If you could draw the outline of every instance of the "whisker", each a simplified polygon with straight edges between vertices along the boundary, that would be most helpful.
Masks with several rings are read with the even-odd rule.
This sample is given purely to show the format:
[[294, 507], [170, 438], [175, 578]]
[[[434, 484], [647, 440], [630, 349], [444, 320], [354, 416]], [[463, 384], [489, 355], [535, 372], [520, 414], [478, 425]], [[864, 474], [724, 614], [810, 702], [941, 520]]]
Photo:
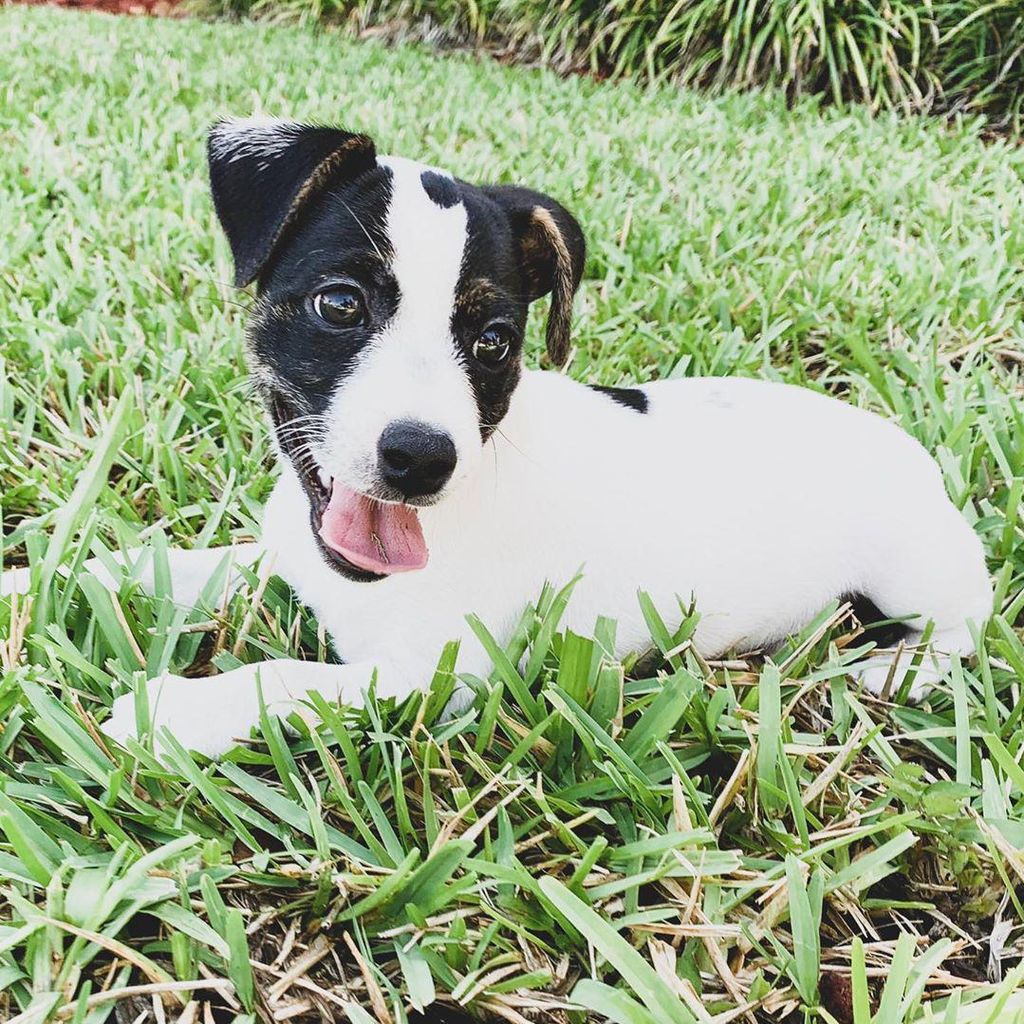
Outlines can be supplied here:
[[278, 429], [289, 431], [300, 431], [323, 427], [325, 425], [323, 421], [311, 419], [296, 419], [284, 421], [278, 424]]
[[279, 432], [286, 433], [298, 433], [307, 432], [318, 429], [322, 431], [325, 425], [324, 417], [314, 414], [292, 418], [276, 425]]
[[[249, 301], [241, 301], [224, 298], [219, 299], [221, 303], [239, 308], [247, 313], [250, 312], [255, 304], [255, 298], [250, 297]], [[207, 299], [212, 303], [215, 300], [211, 299]]]
[[496, 424], [492, 427], [496, 433], [501, 436], [504, 441], [525, 457], [527, 457], [525, 452], [501, 430], [500, 424]]
[[278, 430], [277, 435], [280, 440], [286, 441], [290, 444], [299, 444], [297, 443], [308, 444], [319, 443], [322, 439], [322, 435], [314, 435], [306, 433], [283, 433]]
[[380, 260], [386, 265], [387, 261], [378, 246], [375, 240], [365, 226], [362, 221], [345, 200], [339, 197], [339, 201], [354, 219], [367, 238]]
[[323, 422], [326, 418], [324, 414], [318, 413], [306, 413], [288, 419], [282, 422], [281, 426], [289, 426], [296, 424], [307, 422]]
[[251, 375], [248, 374], [230, 383], [225, 390], [227, 393], [232, 394], [239, 392], [246, 392], [250, 398], [259, 395], [258, 384]]

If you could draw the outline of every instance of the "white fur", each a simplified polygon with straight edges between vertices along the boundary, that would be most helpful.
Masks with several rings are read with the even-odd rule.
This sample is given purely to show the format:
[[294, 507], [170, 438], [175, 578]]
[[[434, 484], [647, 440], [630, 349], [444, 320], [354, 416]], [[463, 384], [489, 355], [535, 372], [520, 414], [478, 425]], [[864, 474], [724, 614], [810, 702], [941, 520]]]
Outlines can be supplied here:
[[211, 155], [218, 159], [225, 158], [231, 162], [254, 156], [269, 159], [275, 158], [286, 152], [293, 141], [303, 131], [303, 127], [293, 122], [262, 116], [255, 116], [247, 118], [231, 118], [218, 122], [211, 131], [210, 138]]
[[[354, 701], [376, 667], [379, 693], [402, 696], [428, 681], [443, 643], [461, 639], [459, 670], [485, 676], [489, 660], [464, 621], [474, 611], [502, 641], [545, 582], [564, 583], [582, 567], [585, 572], [570, 601], [565, 626], [586, 634], [601, 614], [617, 619], [619, 655], [647, 646], [648, 638], [636, 591], [649, 592], [670, 626], [681, 618], [677, 598], [696, 599], [701, 616], [694, 643], [706, 657], [771, 643], [798, 629], [838, 595], [861, 592], [892, 617], [916, 615], [919, 628], [934, 622], [933, 645], [918, 679], [931, 684], [946, 670], [949, 654], [972, 652], [971, 623], [980, 626], [990, 613], [991, 591], [979, 541], [945, 494], [937, 466], [916, 441], [881, 418], [801, 388], [739, 379], [689, 379], [647, 385], [651, 408], [642, 416], [558, 374], [527, 372], [499, 433], [487, 444], [475, 471], [448, 500], [420, 514], [431, 557], [426, 569], [365, 585], [345, 580], [324, 564], [307, 526], [306, 498], [287, 465], [267, 507], [263, 541], [276, 553], [276, 567], [327, 627], [345, 667], [325, 668], [300, 662], [274, 662], [274, 699], [284, 703], [308, 688]], [[158, 721], [171, 724], [180, 741], [217, 755], [257, 720], [257, 699], [251, 666], [214, 680], [165, 683]], [[131, 696], [120, 698], [107, 730], [120, 739], [135, 732]], [[222, 726], [210, 714], [192, 715], [202, 687], [231, 706]], [[888, 658], [867, 662], [864, 681], [876, 691], [884, 685], [892, 664]]]
[[[207, 584], [223, 570], [229, 574], [221, 586], [223, 591], [232, 592], [242, 583], [242, 577], [236, 570], [238, 566], [254, 564], [263, 557], [265, 550], [262, 544], [240, 544], [232, 547], [172, 551], [168, 553], [171, 577], [171, 598], [180, 606], [191, 608], [197, 604]], [[108, 564], [98, 558], [87, 559], [85, 567], [106, 588], [116, 592], [121, 586], [121, 577], [138, 582], [147, 593], [153, 593], [156, 585], [151, 549], [137, 549], [113, 555]], [[0, 597], [28, 594], [30, 589], [30, 573], [28, 568], [16, 568], [0, 574]]]
[[444, 209], [430, 199], [421, 182], [423, 171], [443, 172], [403, 158], [387, 157], [379, 161], [392, 171], [392, 192], [385, 227], [393, 252], [391, 268], [400, 289], [398, 311], [384, 330], [361, 352], [354, 370], [340, 383], [326, 417], [326, 437], [317, 454], [326, 473], [356, 490], [372, 494], [377, 484], [377, 442], [387, 425], [408, 419], [447, 431], [455, 444], [458, 461], [448, 491], [470, 472], [480, 456], [480, 434], [475, 399], [464, 367], [460, 364], [450, 327], [467, 235], [467, 213], [461, 202]]

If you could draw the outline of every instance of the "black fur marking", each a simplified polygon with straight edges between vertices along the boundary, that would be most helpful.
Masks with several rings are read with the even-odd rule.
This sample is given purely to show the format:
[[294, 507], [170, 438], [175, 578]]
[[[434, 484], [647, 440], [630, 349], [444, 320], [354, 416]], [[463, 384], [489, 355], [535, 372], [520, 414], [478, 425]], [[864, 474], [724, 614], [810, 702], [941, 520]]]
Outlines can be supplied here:
[[564, 365], [570, 353], [571, 341], [570, 333], [573, 298], [582, 278], [586, 250], [584, 236], [578, 222], [564, 207], [547, 195], [517, 186], [483, 186], [478, 190], [503, 211], [516, 248], [516, 260], [525, 298], [528, 303], [551, 293], [546, 333], [546, 348], [549, 359], [556, 366]]
[[647, 413], [649, 406], [649, 399], [646, 393], [638, 388], [631, 388], [609, 387], [597, 385], [588, 385], [591, 389], [608, 397], [613, 401], [640, 414]]
[[[260, 278], [260, 294], [249, 323], [247, 337], [256, 379], [279, 384], [279, 391], [295, 409], [295, 415], [323, 414], [340, 381], [353, 369], [360, 353], [384, 328], [396, 313], [400, 297], [397, 283], [390, 270], [391, 249], [383, 221], [393, 188], [390, 171], [377, 167], [352, 183], [327, 190], [310, 204]], [[366, 298], [367, 322], [351, 329], [331, 329], [312, 311], [310, 297], [319, 289], [339, 279], [355, 281]]]
[[439, 206], [446, 209], [455, 205], [460, 201], [459, 190], [454, 180], [446, 176], [428, 170], [421, 173], [421, 181], [424, 189], [430, 199]]
[[865, 629], [864, 640], [874, 641], [879, 648], [894, 648], [911, 633], [911, 628], [904, 623], [890, 620], [867, 596], [859, 594], [848, 594], [840, 597], [840, 602], [849, 602], [857, 619]]
[[[557, 293], [548, 315], [548, 350], [553, 362], [560, 365], [568, 348], [568, 327], [572, 297], [582, 272], [584, 245], [581, 231], [574, 218], [555, 201], [538, 192], [510, 186], [474, 186], [455, 179], [458, 197], [467, 210], [467, 239], [452, 321], [452, 331], [459, 348], [477, 403], [483, 440], [489, 438], [507, 411], [521, 372], [521, 351], [529, 304], [550, 292]], [[511, 327], [515, 339], [508, 359], [503, 367], [494, 371], [483, 366], [472, 355], [473, 344], [488, 323], [499, 319]], [[546, 211], [560, 234], [564, 260], [553, 253], [549, 235], [537, 227], [536, 210]]]
[[333, 183], [353, 179], [375, 165], [375, 150], [371, 139], [336, 129], [305, 125], [283, 125], [269, 132], [274, 144], [238, 138], [232, 142], [232, 125], [221, 122], [212, 127], [207, 143], [211, 188], [215, 207], [234, 255], [236, 286], [244, 286], [263, 274], [266, 265], [310, 200]]
[[[482, 440], [490, 437], [506, 413], [521, 373], [520, 355], [528, 308], [511, 232], [504, 212], [476, 187], [459, 182], [461, 200], [467, 211], [467, 239], [451, 324], [452, 332], [476, 400]], [[503, 367], [490, 370], [473, 356], [473, 346], [486, 326], [496, 319], [512, 325], [515, 337], [510, 354]]]
[[[311, 201], [259, 277], [259, 297], [248, 322], [247, 341], [254, 374], [268, 404], [280, 413], [273, 416], [281, 446], [296, 467], [311, 503], [310, 524], [322, 559], [341, 575], [365, 583], [381, 577], [356, 567], [326, 547], [318, 535], [323, 497], [307, 478], [294, 450], [316, 435], [310, 421], [288, 424], [300, 416], [324, 415], [337, 386], [354, 368], [361, 352], [396, 314], [400, 291], [389, 267], [392, 254], [383, 219], [391, 199], [391, 171], [376, 167], [353, 182], [330, 188]], [[311, 308], [310, 295], [335, 278], [357, 281], [367, 300], [368, 322], [363, 326], [342, 330], [332, 329], [318, 320]]]

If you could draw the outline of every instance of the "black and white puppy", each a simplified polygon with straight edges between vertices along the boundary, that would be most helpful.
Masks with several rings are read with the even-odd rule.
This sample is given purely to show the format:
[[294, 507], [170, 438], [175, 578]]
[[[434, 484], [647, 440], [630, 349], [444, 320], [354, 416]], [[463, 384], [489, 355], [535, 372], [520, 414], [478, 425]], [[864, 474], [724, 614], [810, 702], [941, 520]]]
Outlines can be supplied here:
[[[942, 677], [950, 654], [973, 652], [973, 634], [991, 612], [991, 590], [979, 540], [947, 497], [937, 465], [915, 440], [879, 417], [801, 388], [741, 379], [678, 379], [624, 390], [589, 388], [555, 372], [524, 370], [521, 352], [529, 305], [550, 293], [547, 345], [551, 363], [562, 366], [569, 352], [571, 304], [583, 270], [584, 238], [576, 221], [558, 202], [525, 188], [470, 185], [437, 168], [377, 154], [370, 138], [340, 130], [274, 121], [222, 121], [209, 134], [209, 160], [214, 202], [234, 255], [238, 285], [258, 282], [248, 333], [252, 371], [273, 421], [282, 473], [267, 507], [262, 544], [237, 547], [235, 557], [250, 564], [271, 551], [275, 568], [326, 626], [343, 666], [278, 659], [198, 681], [166, 676], [149, 683], [155, 726], [167, 726], [184, 745], [217, 756], [258, 720], [257, 676], [270, 707], [287, 713], [311, 690], [344, 702], [357, 702], [376, 670], [378, 694], [402, 696], [429, 680], [444, 643], [461, 640], [459, 670], [485, 676], [489, 660], [464, 619], [475, 612], [499, 639], [505, 639], [546, 582], [565, 583], [583, 567], [564, 624], [586, 634], [600, 614], [617, 620], [620, 654], [646, 646], [648, 635], [636, 592], [647, 591], [668, 620], [693, 598], [701, 615], [694, 644], [706, 657], [771, 646], [800, 628], [838, 596], [863, 595], [888, 618], [906, 619], [909, 645], [932, 623], [932, 647], [916, 675], [915, 694]], [[225, 553], [177, 552], [172, 562], [176, 600], [191, 602]], [[858, 667], [868, 688], [899, 685], [909, 654], [894, 668], [891, 655], [876, 655]], [[133, 695], [119, 697], [105, 729], [119, 740], [137, 733]]]

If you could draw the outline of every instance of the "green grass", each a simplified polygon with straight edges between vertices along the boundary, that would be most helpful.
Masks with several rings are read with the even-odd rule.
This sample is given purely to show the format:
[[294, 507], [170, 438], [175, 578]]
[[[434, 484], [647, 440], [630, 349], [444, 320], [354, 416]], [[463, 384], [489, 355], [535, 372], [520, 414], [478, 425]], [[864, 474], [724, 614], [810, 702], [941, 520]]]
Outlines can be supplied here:
[[352, 30], [402, 36], [419, 35], [435, 42], [484, 45], [501, 51], [504, 58], [540, 61], [563, 71], [593, 71], [603, 75], [719, 88], [773, 85], [795, 95], [819, 94], [834, 102], [861, 101], [876, 109], [985, 113], [996, 125], [1020, 128], [1024, 107], [1024, 9], [1019, 0], [798, 0], [566, 0], [554, 4], [543, 0], [189, 0], [196, 10], [221, 16], [251, 15], [278, 21], [322, 22]]
[[[123, 1005], [127, 1021], [161, 999], [163, 1020], [215, 1019], [393, 1021], [438, 997], [505, 1020], [661, 1022], [852, 1019], [858, 1023], [1024, 1021], [1017, 966], [1024, 951], [1024, 523], [1024, 338], [1024, 149], [978, 140], [976, 127], [827, 111], [770, 94], [708, 98], [672, 89], [617, 86], [265, 26], [151, 22], [9, 7], [0, 11], [0, 478], [5, 564], [35, 563], [40, 582], [31, 607], [0, 608], [0, 1019], [98, 1024]], [[206, 192], [202, 140], [210, 119], [254, 109], [345, 124], [377, 135], [382, 149], [423, 157], [471, 179], [519, 180], [552, 192], [578, 211], [591, 241], [570, 373], [600, 383], [697, 373], [756, 375], [806, 383], [892, 417], [937, 453], [951, 493], [982, 537], [997, 586], [997, 610], [981, 652], [921, 708], [877, 701], [855, 691], [842, 669], [862, 642], [841, 610], [830, 609], [774, 659], [706, 664], [649, 608], [655, 663], [619, 665], [606, 659], [613, 623], [589, 639], [559, 632], [557, 595], [545, 593], [514, 643], [530, 651], [525, 679], [506, 661], [465, 716], [446, 723], [440, 714], [453, 682], [447, 652], [426, 696], [325, 713], [324, 726], [288, 740], [274, 721], [222, 764], [198, 763], [181, 750], [171, 767], [100, 743], [95, 725], [141, 672], [324, 651], [315, 626], [276, 580], [255, 603], [250, 589], [225, 607], [182, 613], [129, 587], [112, 601], [79, 568], [87, 555], [140, 543], [198, 545], [251, 536], [273, 479], [265, 428], [246, 391], [240, 336], [244, 309]], [[739, 468], [694, 484], [695, 500], [757, 503]], [[838, 451], [831, 465], [802, 467], [841, 501], [858, 484]]]

